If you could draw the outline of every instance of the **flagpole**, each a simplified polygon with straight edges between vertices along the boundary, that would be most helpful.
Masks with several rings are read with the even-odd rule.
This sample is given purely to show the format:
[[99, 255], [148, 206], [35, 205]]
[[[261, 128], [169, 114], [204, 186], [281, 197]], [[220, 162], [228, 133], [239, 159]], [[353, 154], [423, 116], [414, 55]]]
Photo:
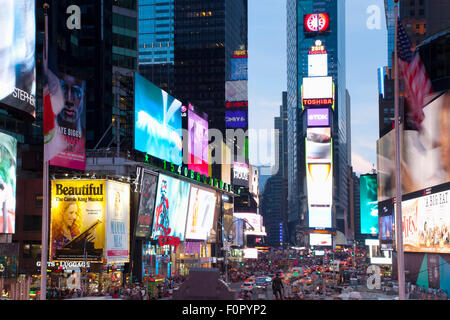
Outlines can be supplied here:
[[[43, 156], [44, 160], [43, 165], [43, 200], [42, 223], [42, 233], [41, 256], [41, 270], [40, 293], [40, 300], [46, 300], [47, 286], [47, 272], [48, 250], [48, 161], [45, 154], [45, 145], [43, 145]], [[44, 55], [43, 60], [44, 64], [48, 63], [48, 19], [47, 10], [50, 6], [46, 3], [44, 3], [43, 8], [44, 8], [45, 26], [45, 32]], [[44, 65], [44, 69], [48, 67], [47, 65]]]
[[394, 62], [395, 76], [394, 81], [395, 95], [394, 100], [395, 114], [394, 113], [395, 120], [394, 121], [395, 131], [396, 179], [396, 211], [395, 220], [396, 242], [397, 255], [398, 275], [398, 280], [399, 300], [405, 300], [405, 284], [404, 261], [404, 257], [402, 233], [403, 229], [402, 224], [402, 185], [401, 181], [400, 142], [399, 109], [399, 88], [398, 65], [398, 47], [397, 43], [398, 31], [397, 25], [398, 25], [398, 0], [394, 0], [395, 4], [394, 8], [395, 24], [395, 53]]

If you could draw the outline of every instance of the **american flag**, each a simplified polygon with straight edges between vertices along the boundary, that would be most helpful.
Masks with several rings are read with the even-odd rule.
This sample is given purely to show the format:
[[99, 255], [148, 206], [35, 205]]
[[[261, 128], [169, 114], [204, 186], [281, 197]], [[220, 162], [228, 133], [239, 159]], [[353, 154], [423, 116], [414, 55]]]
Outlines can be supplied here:
[[432, 89], [431, 82], [427, 75], [425, 68], [418, 53], [412, 51], [411, 43], [400, 20], [399, 19], [397, 29], [397, 46], [400, 72], [401, 76], [404, 80], [404, 88], [410, 107], [410, 115], [416, 124], [419, 130], [421, 129], [421, 124], [424, 118], [424, 114], [423, 110], [425, 97], [432, 93]]

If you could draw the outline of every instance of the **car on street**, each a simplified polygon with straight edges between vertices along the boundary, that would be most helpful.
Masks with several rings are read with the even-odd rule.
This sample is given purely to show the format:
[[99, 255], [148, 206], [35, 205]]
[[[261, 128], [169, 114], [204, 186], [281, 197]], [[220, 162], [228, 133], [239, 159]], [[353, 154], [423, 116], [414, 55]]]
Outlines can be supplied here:
[[241, 286], [241, 290], [253, 292], [254, 287], [254, 283], [245, 281]]
[[255, 281], [255, 287], [261, 289], [265, 289], [270, 286], [271, 280], [271, 278], [268, 282], [266, 277], [258, 277]]

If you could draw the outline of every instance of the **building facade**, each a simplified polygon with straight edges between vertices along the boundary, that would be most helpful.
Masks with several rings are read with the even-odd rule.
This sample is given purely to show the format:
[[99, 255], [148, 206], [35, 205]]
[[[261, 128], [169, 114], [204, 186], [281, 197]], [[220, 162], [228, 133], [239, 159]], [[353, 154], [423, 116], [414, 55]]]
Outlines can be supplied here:
[[[345, 3], [340, 1], [287, 0], [287, 90], [288, 112], [288, 185], [290, 237], [290, 241], [306, 243], [302, 236], [303, 232], [308, 229], [308, 204], [305, 157], [305, 141], [307, 125], [306, 109], [303, 109], [301, 96], [303, 79], [308, 76], [308, 54], [312, 47], [316, 45], [316, 40], [320, 40], [328, 54], [327, 62], [328, 68], [327, 75], [332, 77], [335, 91], [333, 108], [330, 108], [330, 120], [331, 134], [333, 142], [332, 150], [333, 158], [333, 198], [332, 209], [333, 223], [332, 228], [344, 231], [345, 227], [344, 219], [348, 211], [348, 188], [347, 167], [350, 161], [348, 147], [350, 133], [349, 129], [346, 104], [347, 100], [345, 78]], [[330, 18], [323, 32], [311, 32], [304, 22], [306, 15], [324, 13]]]

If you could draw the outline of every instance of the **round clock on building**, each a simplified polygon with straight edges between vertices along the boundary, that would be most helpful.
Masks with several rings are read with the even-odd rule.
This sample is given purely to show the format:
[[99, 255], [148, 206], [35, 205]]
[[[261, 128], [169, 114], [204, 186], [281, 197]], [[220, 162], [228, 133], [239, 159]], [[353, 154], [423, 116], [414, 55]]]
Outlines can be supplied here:
[[318, 13], [320, 14], [312, 14], [306, 15], [304, 21], [305, 29], [310, 32], [319, 32], [328, 30], [329, 24], [329, 18], [327, 14], [323, 13]]

